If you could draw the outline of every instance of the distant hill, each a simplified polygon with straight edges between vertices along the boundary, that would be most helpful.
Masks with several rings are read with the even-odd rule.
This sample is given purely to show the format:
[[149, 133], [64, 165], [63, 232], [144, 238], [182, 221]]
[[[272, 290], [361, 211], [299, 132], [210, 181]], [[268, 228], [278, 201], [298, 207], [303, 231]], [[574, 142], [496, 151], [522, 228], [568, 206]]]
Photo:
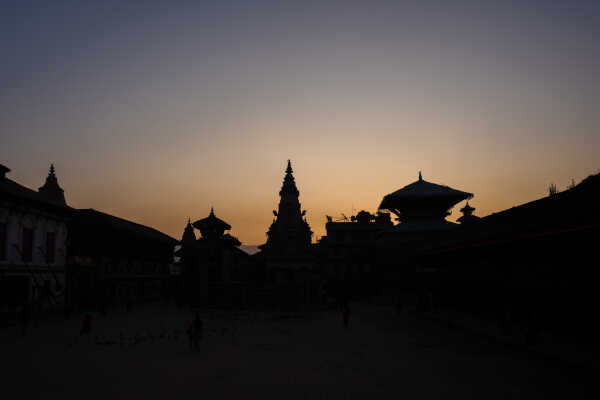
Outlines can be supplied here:
[[251, 255], [256, 253], [259, 252], [259, 249], [257, 245], [241, 245], [240, 248], [247, 253]]

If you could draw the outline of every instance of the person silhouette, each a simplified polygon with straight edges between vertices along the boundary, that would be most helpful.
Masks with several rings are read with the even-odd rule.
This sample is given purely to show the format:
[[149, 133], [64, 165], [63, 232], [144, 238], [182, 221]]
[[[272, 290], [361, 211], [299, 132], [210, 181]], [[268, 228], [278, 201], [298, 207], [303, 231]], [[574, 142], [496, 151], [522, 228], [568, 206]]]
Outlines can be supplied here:
[[80, 336], [91, 336], [92, 326], [92, 315], [88, 312], [89, 313], [85, 313], [82, 321], [82, 325], [80, 331]]
[[349, 326], [350, 313], [350, 309], [348, 301], [346, 300], [344, 303], [342, 311], [343, 317], [343, 323], [345, 328], [347, 329]]
[[395, 305], [395, 311], [397, 315], [400, 315], [402, 313], [402, 309], [403, 307], [402, 302], [400, 297], [398, 297], [398, 298]]
[[20, 315], [20, 322], [21, 326], [22, 336], [24, 336], [27, 334], [27, 330], [29, 325], [29, 309], [27, 305], [24, 305], [21, 310]]
[[199, 351], [199, 343], [202, 338], [203, 334], [203, 322], [198, 313], [196, 313], [195, 318], [193, 322], [193, 349], [197, 351]]
[[188, 338], [190, 349], [190, 350], [194, 350], [194, 321], [192, 320], [191, 319], [188, 323], [186, 331]]

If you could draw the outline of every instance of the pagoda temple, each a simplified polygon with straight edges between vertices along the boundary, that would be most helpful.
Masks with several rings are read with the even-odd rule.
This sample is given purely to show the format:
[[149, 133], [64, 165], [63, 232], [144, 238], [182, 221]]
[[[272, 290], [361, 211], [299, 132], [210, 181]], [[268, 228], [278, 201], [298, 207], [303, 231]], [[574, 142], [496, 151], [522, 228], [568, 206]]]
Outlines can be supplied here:
[[453, 206], [462, 201], [472, 198], [473, 194], [452, 188], [447, 186], [425, 181], [419, 171], [418, 180], [400, 189], [385, 196], [379, 205], [379, 209], [388, 210], [395, 214], [399, 223], [382, 232], [377, 239], [376, 251], [382, 287], [393, 288], [394, 295], [410, 293], [417, 293], [418, 304], [430, 306], [427, 288], [422, 287], [421, 282], [419, 255], [431, 248], [438, 246], [452, 238], [453, 231], [461, 225], [445, 220]]
[[473, 194], [445, 186], [425, 181], [420, 171], [418, 180], [396, 191], [385, 196], [379, 205], [378, 209], [386, 209], [394, 213], [400, 223], [396, 226], [397, 230], [443, 230], [457, 225], [448, 221], [446, 217], [451, 214], [449, 210], [458, 203], [464, 200], [472, 198]]
[[[209, 305], [230, 306], [243, 304], [245, 300], [245, 288], [244, 284], [247, 280], [249, 256], [238, 247], [242, 244], [237, 238], [225, 232], [231, 230], [231, 225], [217, 217], [212, 208], [209, 215], [192, 223], [189, 218], [180, 242], [181, 247], [175, 254], [181, 258], [183, 284], [186, 296], [186, 301], [195, 305]], [[200, 237], [196, 238], [195, 229], [200, 230]]]

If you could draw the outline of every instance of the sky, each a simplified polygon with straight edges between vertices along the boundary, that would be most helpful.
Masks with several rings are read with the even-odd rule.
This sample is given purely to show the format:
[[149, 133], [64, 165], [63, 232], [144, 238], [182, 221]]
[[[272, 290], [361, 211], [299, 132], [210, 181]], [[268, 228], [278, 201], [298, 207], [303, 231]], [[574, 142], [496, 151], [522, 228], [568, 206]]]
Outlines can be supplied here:
[[[363, 209], [374, 212], [383, 196], [415, 181], [422, 170], [424, 179], [474, 193], [475, 214], [482, 216], [545, 196], [552, 181], [560, 189], [600, 171], [600, 2], [596, 1], [330, 1], [91, 1], [20, 1], [5, 2], [0, 17], [0, 162], [12, 169], [10, 178], [35, 189], [42, 185], [52, 162], [69, 205], [79, 208], [93, 208], [141, 223], [180, 239], [188, 217], [194, 220], [207, 216], [213, 205], [216, 215], [233, 225], [231, 233], [247, 245], [263, 244], [276, 207], [287, 159], [291, 159], [303, 209], [316, 239], [325, 234], [325, 215], [339, 216]], [[460, 217], [457, 205], [448, 220]]]

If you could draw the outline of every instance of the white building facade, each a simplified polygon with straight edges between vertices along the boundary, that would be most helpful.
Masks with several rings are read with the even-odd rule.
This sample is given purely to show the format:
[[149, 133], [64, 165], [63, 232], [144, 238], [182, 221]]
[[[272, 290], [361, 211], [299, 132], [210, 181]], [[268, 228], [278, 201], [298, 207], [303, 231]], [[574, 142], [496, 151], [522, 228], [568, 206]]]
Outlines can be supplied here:
[[63, 192], [58, 183], [52, 167], [44, 185], [36, 192], [13, 181], [5, 175], [11, 170], [0, 164], [0, 312], [11, 312], [27, 307], [40, 311], [50, 309], [63, 308], [65, 293], [65, 272], [68, 232], [67, 223], [71, 209], [66, 205]]

